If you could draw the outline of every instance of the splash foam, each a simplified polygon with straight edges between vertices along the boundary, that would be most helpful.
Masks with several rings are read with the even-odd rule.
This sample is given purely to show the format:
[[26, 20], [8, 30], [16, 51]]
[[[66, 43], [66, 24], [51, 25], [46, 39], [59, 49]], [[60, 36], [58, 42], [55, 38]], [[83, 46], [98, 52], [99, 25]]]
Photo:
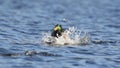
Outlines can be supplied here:
[[[74, 27], [71, 27], [63, 33], [61, 37], [57, 38], [56, 37], [52, 37], [50, 32], [44, 33], [43, 34], [42, 42], [43, 42], [47, 44], [52, 44], [55, 45], [53, 44], [57, 45], [55, 44], [60, 45], [75, 45], [84, 44], [88, 44], [90, 40], [89, 37], [89, 35], [85, 32], [81, 31]], [[83, 34], [83, 35], [82, 36], [82, 34]]]

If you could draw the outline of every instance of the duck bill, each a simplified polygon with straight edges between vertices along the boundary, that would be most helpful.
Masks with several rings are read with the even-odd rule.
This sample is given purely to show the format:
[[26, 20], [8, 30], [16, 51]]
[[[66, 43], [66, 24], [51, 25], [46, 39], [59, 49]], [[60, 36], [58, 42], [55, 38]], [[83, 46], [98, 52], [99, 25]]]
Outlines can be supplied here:
[[56, 27], [55, 26], [54, 31], [57, 31], [58, 29], [58, 27]]

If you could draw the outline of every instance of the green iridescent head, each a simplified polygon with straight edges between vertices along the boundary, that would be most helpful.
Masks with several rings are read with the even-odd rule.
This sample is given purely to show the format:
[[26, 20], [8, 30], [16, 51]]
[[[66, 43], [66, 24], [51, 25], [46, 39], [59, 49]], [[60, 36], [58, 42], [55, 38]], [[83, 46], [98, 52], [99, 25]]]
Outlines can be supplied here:
[[58, 31], [62, 30], [62, 28], [60, 24], [58, 24], [54, 27], [54, 31]]

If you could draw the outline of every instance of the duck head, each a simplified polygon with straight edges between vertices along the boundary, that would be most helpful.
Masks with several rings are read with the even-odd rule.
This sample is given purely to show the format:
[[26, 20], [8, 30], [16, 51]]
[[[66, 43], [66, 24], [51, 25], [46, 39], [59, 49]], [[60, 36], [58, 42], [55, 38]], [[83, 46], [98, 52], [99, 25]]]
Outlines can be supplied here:
[[58, 24], [54, 27], [54, 31], [61, 31], [62, 30], [62, 26], [59, 24]]

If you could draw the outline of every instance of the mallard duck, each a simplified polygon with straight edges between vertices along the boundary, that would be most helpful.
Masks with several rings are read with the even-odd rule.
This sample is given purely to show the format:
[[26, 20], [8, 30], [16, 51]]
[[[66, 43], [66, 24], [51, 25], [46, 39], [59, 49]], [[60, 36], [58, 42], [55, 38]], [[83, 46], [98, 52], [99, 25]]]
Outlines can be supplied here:
[[60, 24], [59, 24], [55, 25], [55, 27], [53, 29], [53, 33], [52, 31], [51, 36], [55, 37], [59, 38], [58, 37], [62, 36], [62, 32], [64, 32], [64, 30]]

